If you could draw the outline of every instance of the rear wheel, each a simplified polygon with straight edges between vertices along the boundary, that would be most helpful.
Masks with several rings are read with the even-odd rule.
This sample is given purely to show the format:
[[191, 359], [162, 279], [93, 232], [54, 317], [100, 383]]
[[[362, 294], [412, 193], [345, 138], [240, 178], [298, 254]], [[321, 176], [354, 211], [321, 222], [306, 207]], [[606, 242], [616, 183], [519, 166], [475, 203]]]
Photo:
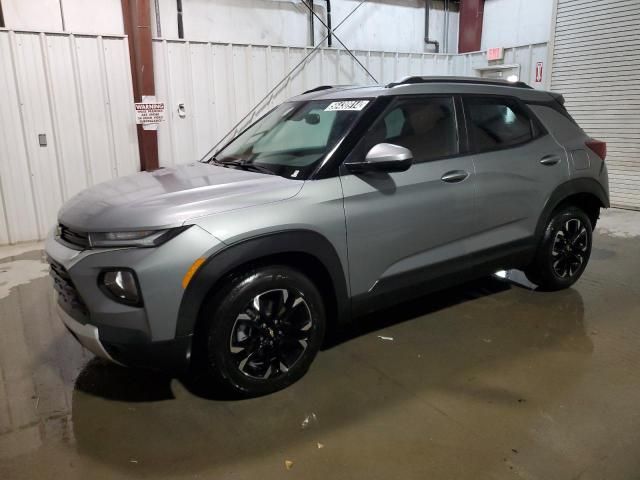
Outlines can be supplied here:
[[325, 313], [321, 295], [313, 283], [300, 272], [285, 266], [270, 266], [251, 270], [234, 277], [223, 291], [216, 295], [205, 311], [207, 326], [206, 331], [206, 367], [211, 377], [224, 388], [247, 395], [261, 395], [279, 390], [293, 383], [305, 374], [320, 348], [325, 332]]
[[534, 261], [524, 272], [530, 280], [538, 285], [541, 289], [550, 291], [568, 288], [578, 280], [584, 271], [590, 257], [592, 242], [592, 226], [589, 218], [580, 208], [569, 206], [555, 212], [546, 227], [542, 241], [538, 248]]

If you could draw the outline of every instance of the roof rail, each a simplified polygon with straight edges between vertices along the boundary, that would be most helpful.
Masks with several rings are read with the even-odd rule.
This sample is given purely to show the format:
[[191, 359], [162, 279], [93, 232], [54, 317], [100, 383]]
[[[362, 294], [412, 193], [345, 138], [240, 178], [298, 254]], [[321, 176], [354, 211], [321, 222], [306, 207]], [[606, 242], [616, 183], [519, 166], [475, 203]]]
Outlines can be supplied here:
[[433, 83], [448, 83], [469, 84], [492, 85], [532, 89], [529, 85], [524, 82], [519, 81], [515, 82], [510, 82], [505, 80], [491, 79], [486, 79], [475, 77], [438, 76], [410, 76], [396, 82], [393, 82], [386, 85], [387, 88], [391, 88], [402, 85]]

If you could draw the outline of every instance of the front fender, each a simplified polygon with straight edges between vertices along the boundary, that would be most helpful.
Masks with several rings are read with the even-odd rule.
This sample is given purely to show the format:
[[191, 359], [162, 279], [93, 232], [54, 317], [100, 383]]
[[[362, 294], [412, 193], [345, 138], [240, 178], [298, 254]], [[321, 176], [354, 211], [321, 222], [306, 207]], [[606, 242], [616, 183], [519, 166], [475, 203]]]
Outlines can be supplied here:
[[176, 337], [193, 334], [203, 304], [214, 286], [227, 274], [242, 265], [273, 255], [291, 253], [302, 253], [312, 256], [323, 265], [331, 279], [337, 306], [338, 322], [346, 321], [350, 314], [350, 306], [346, 274], [338, 255], [331, 243], [319, 233], [303, 230], [295, 230], [271, 233], [250, 238], [230, 245], [212, 255], [198, 270], [184, 292], [180, 307], [176, 329]]

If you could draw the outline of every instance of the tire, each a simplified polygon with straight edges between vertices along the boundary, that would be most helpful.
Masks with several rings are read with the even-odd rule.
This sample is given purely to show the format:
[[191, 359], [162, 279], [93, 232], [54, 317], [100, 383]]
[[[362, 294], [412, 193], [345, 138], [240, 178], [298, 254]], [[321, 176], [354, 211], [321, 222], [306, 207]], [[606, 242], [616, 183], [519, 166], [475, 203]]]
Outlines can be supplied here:
[[554, 212], [544, 232], [543, 238], [535, 255], [534, 261], [525, 271], [527, 278], [532, 282], [538, 285], [541, 290], [554, 291], [568, 288], [578, 280], [586, 268], [590, 256], [592, 245], [592, 225], [588, 216], [580, 209], [573, 206], [567, 206]]
[[203, 356], [205, 371], [216, 387], [221, 387], [228, 392], [245, 396], [259, 396], [280, 390], [294, 383], [306, 373], [322, 344], [326, 327], [325, 310], [321, 295], [315, 285], [303, 274], [289, 267], [277, 265], [252, 269], [232, 277], [229, 282], [209, 303], [204, 310], [205, 327], [200, 331], [205, 336]]

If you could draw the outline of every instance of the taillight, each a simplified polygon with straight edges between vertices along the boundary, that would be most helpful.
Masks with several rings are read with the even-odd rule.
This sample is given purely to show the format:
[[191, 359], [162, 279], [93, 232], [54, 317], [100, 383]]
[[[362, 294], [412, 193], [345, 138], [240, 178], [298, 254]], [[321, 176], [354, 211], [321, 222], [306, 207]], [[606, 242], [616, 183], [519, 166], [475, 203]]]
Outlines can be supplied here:
[[595, 153], [603, 160], [606, 158], [607, 150], [606, 142], [605, 142], [591, 138], [584, 143], [589, 148]]

